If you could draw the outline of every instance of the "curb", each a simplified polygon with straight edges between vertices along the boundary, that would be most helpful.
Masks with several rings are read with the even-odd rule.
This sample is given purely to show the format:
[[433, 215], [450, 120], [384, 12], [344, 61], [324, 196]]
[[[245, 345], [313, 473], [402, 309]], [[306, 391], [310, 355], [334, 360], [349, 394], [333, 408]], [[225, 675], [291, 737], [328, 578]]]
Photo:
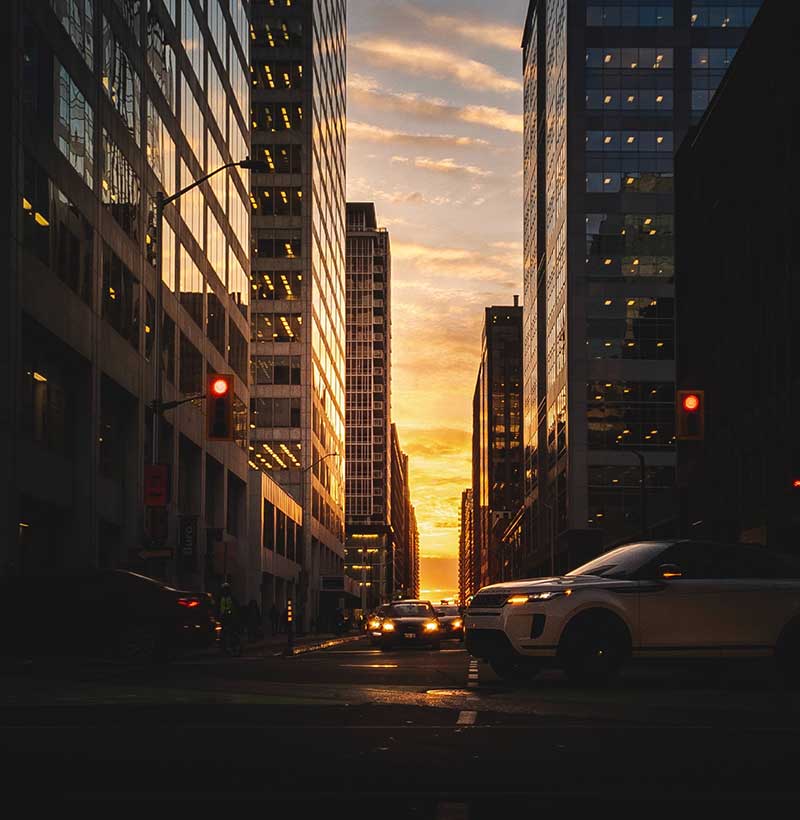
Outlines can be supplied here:
[[293, 647], [291, 654], [284, 650], [280, 653], [286, 657], [291, 657], [309, 652], [337, 646], [353, 642], [363, 639], [364, 635], [356, 635], [332, 639], [316, 644], [302, 645]]

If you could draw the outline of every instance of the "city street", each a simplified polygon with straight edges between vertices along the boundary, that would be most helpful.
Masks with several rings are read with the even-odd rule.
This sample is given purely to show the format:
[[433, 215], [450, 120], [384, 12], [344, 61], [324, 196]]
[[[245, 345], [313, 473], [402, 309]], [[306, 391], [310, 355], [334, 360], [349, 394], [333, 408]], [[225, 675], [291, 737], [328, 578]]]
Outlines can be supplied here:
[[264, 651], [234, 659], [203, 652], [165, 666], [137, 667], [96, 662], [43, 661], [1, 675], [0, 736], [8, 781], [34, 800], [101, 801], [254, 801], [264, 809], [284, 807], [355, 811], [367, 796], [382, 796], [378, 817], [477, 818], [496, 816], [499, 810], [580, 803], [642, 807], [657, 803], [698, 804], [794, 803], [800, 796], [793, 763], [800, 734], [800, 699], [762, 670], [629, 670], [615, 686], [595, 691], [572, 687], [558, 671], [547, 672], [530, 684], [512, 686], [498, 680], [485, 665], [472, 661], [458, 643], [444, 644], [443, 649], [382, 652], [363, 640], [289, 658]]

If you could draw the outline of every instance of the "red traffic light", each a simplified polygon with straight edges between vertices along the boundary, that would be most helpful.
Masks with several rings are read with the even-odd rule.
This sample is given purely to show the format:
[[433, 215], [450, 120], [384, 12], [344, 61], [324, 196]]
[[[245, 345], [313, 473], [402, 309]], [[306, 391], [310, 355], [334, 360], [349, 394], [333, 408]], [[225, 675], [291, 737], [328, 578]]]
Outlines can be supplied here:
[[228, 393], [229, 389], [229, 383], [226, 379], [216, 378], [211, 382], [211, 391], [215, 396], [222, 397]]
[[234, 437], [233, 410], [233, 401], [234, 401], [232, 376], [224, 374], [209, 373], [207, 381], [206, 409], [207, 421], [207, 436], [209, 441], [231, 441]]
[[683, 408], [688, 412], [694, 412], [698, 410], [700, 406], [700, 399], [698, 395], [692, 393], [684, 396], [682, 403]]
[[800, 489], [800, 478], [796, 479], [794, 479], [792, 483], [793, 488], [798, 489]]

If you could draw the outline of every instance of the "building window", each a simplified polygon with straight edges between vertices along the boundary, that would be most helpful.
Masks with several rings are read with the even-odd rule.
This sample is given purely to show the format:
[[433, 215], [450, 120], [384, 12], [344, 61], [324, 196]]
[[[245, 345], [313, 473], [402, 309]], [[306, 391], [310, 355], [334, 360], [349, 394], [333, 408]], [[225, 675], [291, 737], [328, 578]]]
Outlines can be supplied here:
[[266, 258], [294, 259], [301, 257], [301, 236], [299, 231], [272, 230], [268, 229], [256, 228], [253, 232], [253, 245], [252, 249], [253, 257]]
[[665, 297], [657, 298], [636, 296], [626, 297], [602, 293], [590, 297], [587, 306], [587, 336], [589, 357], [595, 359], [643, 359], [668, 360], [674, 358], [674, 299]]
[[751, 25], [760, 7], [760, 3], [750, 0], [740, 0], [736, 2], [721, 0], [693, 0], [690, 16], [691, 27], [730, 28], [745, 28]]
[[180, 251], [181, 256], [179, 288], [181, 304], [200, 328], [204, 328], [204, 299], [206, 288], [206, 283], [199, 269], [186, 249], [182, 245]]
[[93, 188], [93, 164], [94, 158], [93, 143], [94, 111], [65, 68], [55, 60], [58, 94], [55, 122], [55, 142], [61, 152], [89, 187]]
[[102, 179], [102, 202], [123, 230], [135, 241], [139, 239], [140, 205], [140, 182], [131, 165], [117, 145], [113, 141], [107, 131], [103, 128], [104, 152], [103, 156], [104, 164]]
[[295, 61], [282, 61], [268, 60], [251, 67], [251, 83], [253, 88], [261, 90], [301, 90], [303, 86], [303, 64]]
[[302, 446], [300, 442], [254, 440], [251, 445], [252, 449], [250, 450], [251, 462], [261, 469], [270, 471], [289, 470], [300, 470], [302, 466]]
[[674, 271], [674, 251], [673, 218], [672, 214], [633, 214], [589, 213], [586, 217], [586, 270], [589, 277], [608, 279], [654, 277], [672, 278]]
[[692, 48], [691, 72], [692, 84], [692, 114], [696, 118], [703, 114], [736, 53], [737, 48]]
[[269, 102], [253, 100], [250, 107], [252, 128], [254, 133], [265, 132], [269, 133], [300, 129], [303, 121], [303, 107], [301, 103], [287, 102]]
[[252, 313], [251, 321], [252, 341], [258, 341], [285, 342], [302, 341], [302, 314], [285, 312], [263, 313]]
[[301, 356], [252, 356], [251, 361], [251, 384], [270, 385], [275, 384], [282, 385], [301, 385]]
[[26, 154], [23, 194], [21, 204], [23, 211], [23, 247], [45, 264], [87, 304], [91, 304], [93, 273], [93, 230], [89, 222], [69, 198], [52, 182], [44, 171], [30, 156]]
[[601, 381], [589, 383], [587, 389], [588, 442], [590, 449], [615, 449], [621, 444], [671, 448], [674, 444], [674, 385], [670, 383]]
[[233, 416], [234, 442], [242, 449], [247, 451], [248, 447], [249, 430], [248, 419], [248, 410], [247, 406], [238, 396], [234, 396], [233, 407]]
[[140, 294], [139, 281], [108, 245], [104, 243], [103, 266], [103, 301], [102, 308], [103, 318], [125, 339], [138, 351], [139, 348]]
[[183, 395], [196, 395], [203, 393], [203, 358], [199, 351], [189, 341], [185, 335], [180, 333], [180, 382], [179, 389]]
[[623, 5], [619, 3], [608, 3], [601, 0], [596, 4], [590, 0], [586, 10], [586, 25], [594, 27], [598, 26], [617, 27], [669, 27], [673, 25], [673, 9], [671, 3], [664, 3], [648, 5]]
[[114, 107], [122, 117], [136, 144], [140, 144], [139, 124], [140, 120], [140, 79], [116, 37], [108, 20], [103, 16], [103, 67], [102, 84]]
[[253, 271], [251, 277], [251, 284], [252, 298], [256, 300], [283, 301], [296, 301], [302, 298], [302, 273], [291, 271], [279, 271], [275, 272]]
[[68, 384], [76, 385], [75, 377], [65, 365], [65, 360], [46, 347], [34, 344], [30, 338], [26, 338], [22, 354], [20, 409], [21, 432], [27, 438], [63, 455], [69, 455], [71, 448], [71, 439], [68, 433], [72, 428], [71, 419], [72, 397], [66, 388]]
[[286, 186], [276, 187], [257, 187], [252, 190], [250, 198], [252, 214], [264, 216], [288, 216], [297, 217], [302, 216], [303, 210], [302, 189]]
[[67, 32], [89, 68], [93, 70], [93, 36], [94, 0], [51, 0], [50, 4], [56, 16]]
[[303, 30], [302, 21], [295, 19], [271, 19], [250, 26], [252, 46], [256, 47], [277, 48], [299, 48], [303, 46]]
[[176, 70], [175, 53], [172, 47], [167, 43], [164, 29], [157, 15], [151, 11], [147, 17], [147, 62], [170, 110], [175, 114], [176, 86]]
[[213, 291], [209, 291], [207, 298], [207, 307], [206, 334], [211, 342], [221, 355], [225, 356], [226, 349], [225, 342], [226, 314], [221, 302]]
[[228, 360], [234, 372], [241, 378], [243, 382], [247, 382], [248, 370], [248, 346], [244, 336], [239, 331], [235, 324], [229, 317], [228, 323], [229, 327], [229, 351]]
[[256, 428], [296, 428], [300, 427], [301, 400], [297, 398], [256, 398], [251, 400], [251, 424]]

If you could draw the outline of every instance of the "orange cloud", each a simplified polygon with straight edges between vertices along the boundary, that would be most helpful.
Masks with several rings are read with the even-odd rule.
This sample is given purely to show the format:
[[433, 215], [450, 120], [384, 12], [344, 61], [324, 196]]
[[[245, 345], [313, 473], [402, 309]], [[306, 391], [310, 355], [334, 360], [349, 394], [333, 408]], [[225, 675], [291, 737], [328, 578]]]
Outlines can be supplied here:
[[491, 66], [439, 47], [416, 45], [383, 37], [365, 37], [348, 45], [369, 64], [383, 68], [393, 68], [411, 73], [453, 80], [467, 88], [505, 93], [520, 91], [522, 87], [520, 81], [503, 75]]
[[381, 143], [390, 143], [400, 145], [436, 146], [455, 148], [484, 147], [489, 145], [488, 141], [482, 139], [444, 134], [426, 134], [403, 132], [355, 121], [347, 121], [347, 133], [348, 141], [355, 141]]
[[491, 46], [518, 52], [521, 47], [521, 32], [520, 27], [493, 23], [487, 20], [469, 19], [459, 16], [440, 14], [431, 14], [429, 9], [424, 9], [408, 3], [405, 8], [412, 16], [428, 30], [450, 34], [455, 34], [478, 43], [483, 46]]
[[362, 105], [371, 111], [381, 111], [401, 114], [436, 122], [449, 121], [456, 121], [519, 134], [523, 132], [523, 118], [521, 114], [516, 114], [495, 106], [474, 105], [460, 106], [453, 105], [441, 99], [428, 97], [417, 93], [399, 93], [383, 88], [372, 78], [356, 73], [348, 76], [348, 104]]

